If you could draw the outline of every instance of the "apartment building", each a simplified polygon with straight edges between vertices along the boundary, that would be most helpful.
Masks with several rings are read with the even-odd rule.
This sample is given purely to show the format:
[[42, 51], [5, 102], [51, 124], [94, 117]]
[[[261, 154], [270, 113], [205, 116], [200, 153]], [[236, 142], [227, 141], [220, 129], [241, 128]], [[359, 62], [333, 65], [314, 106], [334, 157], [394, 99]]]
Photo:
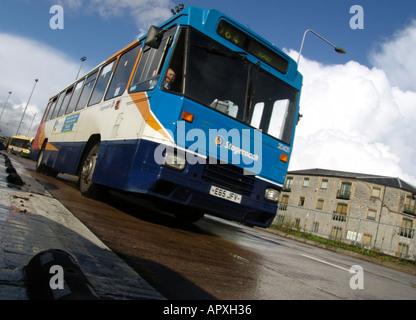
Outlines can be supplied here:
[[308, 169], [288, 172], [281, 198], [278, 212], [273, 224], [288, 227], [315, 234], [322, 237], [333, 239], [364, 247], [411, 260], [416, 260], [416, 242], [415, 232], [416, 208], [416, 187], [398, 178], [321, 169]]

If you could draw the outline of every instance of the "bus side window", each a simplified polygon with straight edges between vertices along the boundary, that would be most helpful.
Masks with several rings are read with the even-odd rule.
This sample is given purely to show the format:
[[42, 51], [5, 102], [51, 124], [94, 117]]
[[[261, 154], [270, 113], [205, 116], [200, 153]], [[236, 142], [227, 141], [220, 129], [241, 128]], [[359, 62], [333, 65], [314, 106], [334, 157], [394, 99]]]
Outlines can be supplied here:
[[59, 98], [56, 105], [54, 110], [51, 116], [50, 120], [55, 119], [57, 115], [61, 105], [62, 105], [63, 100], [65, 96], [65, 91], [60, 93]]
[[58, 97], [57, 95], [54, 99], [53, 104], [51, 106], [48, 116], [49, 117], [45, 119], [46, 121], [51, 120], [54, 110], [56, 107], [57, 102], [58, 98]]
[[113, 69], [115, 64], [115, 60], [110, 63], [104, 66], [101, 70], [100, 75], [98, 79], [95, 87], [89, 102], [87, 106], [91, 106], [100, 102], [102, 102], [101, 101], [103, 97], [109, 81], [111, 77]]
[[41, 123], [45, 122], [50, 111], [51, 106], [54, 100], [51, 99], [48, 104], [45, 110], [43, 117], [41, 121]]
[[73, 89], [75, 87], [72, 87], [67, 90], [61, 107], [58, 114], [58, 117], [60, 117], [65, 114], [64, 113], [66, 110], [69, 103], [70, 99], [72, 95]]
[[76, 107], [76, 111], [83, 109], [86, 105], [87, 102], [89, 98], [93, 87], [95, 82], [98, 71], [95, 71], [94, 73], [89, 76], [88, 77], [84, 85], [80, 98]]
[[122, 95], [125, 90], [133, 68], [135, 62], [140, 49], [140, 45], [136, 46], [122, 56], [119, 61], [110, 84], [109, 88], [105, 97], [105, 101], [115, 97]]
[[74, 92], [72, 96], [71, 100], [68, 107], [66, 111], [66, 114], [73, 112], [78, 101], [82, 91], [81, 91], [84, 81], [84, 79], [83, 79], [77, 83], [75, 87]]

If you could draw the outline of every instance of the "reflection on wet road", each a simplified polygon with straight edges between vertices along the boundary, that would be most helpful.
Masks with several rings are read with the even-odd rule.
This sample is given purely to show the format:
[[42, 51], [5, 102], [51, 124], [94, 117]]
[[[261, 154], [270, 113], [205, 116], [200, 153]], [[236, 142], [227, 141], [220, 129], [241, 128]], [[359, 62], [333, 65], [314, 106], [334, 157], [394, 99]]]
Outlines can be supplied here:
[[[209, 216], [192, 225], [182, 225], [172, 216], [155, 211], [147, 206], [140, 206], [108, 192], [102, 201], [97, 201], [81, 196], [76, 186], [76, 178], [63, 175], [53, 178], [38, 174], [34, 170], [33, 161], [17, 158], [35, 178], [108, 246], [121, 257], [145, 279], [163, 295], [169, 299], [245, 299], [249, 300], [268, 299], [416, 299], [416, 277], [368, 263], [358, 259], [341, 255], [274, 235], [267, 232]], [[350, 280], [353, 275], [349, 271], [353, 265], [362, 265], [364, 272], [364, 289], [351, 289]]]

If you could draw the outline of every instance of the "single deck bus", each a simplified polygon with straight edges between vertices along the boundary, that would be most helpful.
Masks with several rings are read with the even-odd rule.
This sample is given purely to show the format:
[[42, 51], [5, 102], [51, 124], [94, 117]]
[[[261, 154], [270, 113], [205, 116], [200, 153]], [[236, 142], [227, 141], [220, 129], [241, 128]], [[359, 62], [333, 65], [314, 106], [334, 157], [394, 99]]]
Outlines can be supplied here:
[[298, 114], [302, 77], [295, 62], [286, 54], [252, 31], [218, 11], [189, 7], [157, 26], [151, 26], [147, 34], [111, 57], [57, 94], [50, 98], [32, 146], [32, 158], [37, 161], [37, 171], [51, 174], [64, 173], [78, 175], [81, 193], [88, 196], [103, 186], [120, 191], [128, 195], [150, 198], [153, 202], [189, 221], [196, 221], [206, 213], [252, 225], [268, 227], [275, 216], [291, 153]]
[[16, 154], [20, 155], [21, 157], [30, 158], [31, 148], [32, 141], [35, 139], [20, 135], [18, 136], [12, 136], [10, 139], [7, 149], [9, 153]]

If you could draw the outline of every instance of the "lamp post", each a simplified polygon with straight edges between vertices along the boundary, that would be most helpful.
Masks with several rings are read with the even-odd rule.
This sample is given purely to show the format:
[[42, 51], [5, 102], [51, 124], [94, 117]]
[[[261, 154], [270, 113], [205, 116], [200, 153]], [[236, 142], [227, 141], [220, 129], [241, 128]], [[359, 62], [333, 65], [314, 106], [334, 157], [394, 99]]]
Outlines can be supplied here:
[[85, 62], [87, 58], [85, 56], [81, 58], [80, 57], [81, 62], [79, 70], [75, 79], [76, 80], [77, 80], [81, 70], [82, 66], [84, 62], [84, 60]]
[[17, 136], [19, 131], [19, 130], [22, 123], [27, 109], [33, 93], [37, 83], [40, 80], [36, 79], [35, 78], [35, 83], [31, 93], [29, 97], [29, 99], [27, 103], [23, 114], [18, 126], [16, 133]]
[[342, 48], [336, 46], [320, 35], [314, 31], [310, 29], [307, 29], [304, 34], [303, 37], [301, 45], [297, 62], [298, 66], [300, 60], [301, 54], [303, 47], [306, 35], [309, 32], [311, 32], [327, 43], [332, 46], [337, 53], [344, 54], [347, 52]]
[[12, 93], [11, 91], [10, 91], [6, 100], [6, 102], [1, 113], [0, 118], [0, 120], [6, 107], [10, 96]]
[[33, 116], [31, 124], [29, 128], [26, 136], [30, 137], [29, 136], [29, 134], [32, 127], [34, 121], [37, 115], [37, 113]]

